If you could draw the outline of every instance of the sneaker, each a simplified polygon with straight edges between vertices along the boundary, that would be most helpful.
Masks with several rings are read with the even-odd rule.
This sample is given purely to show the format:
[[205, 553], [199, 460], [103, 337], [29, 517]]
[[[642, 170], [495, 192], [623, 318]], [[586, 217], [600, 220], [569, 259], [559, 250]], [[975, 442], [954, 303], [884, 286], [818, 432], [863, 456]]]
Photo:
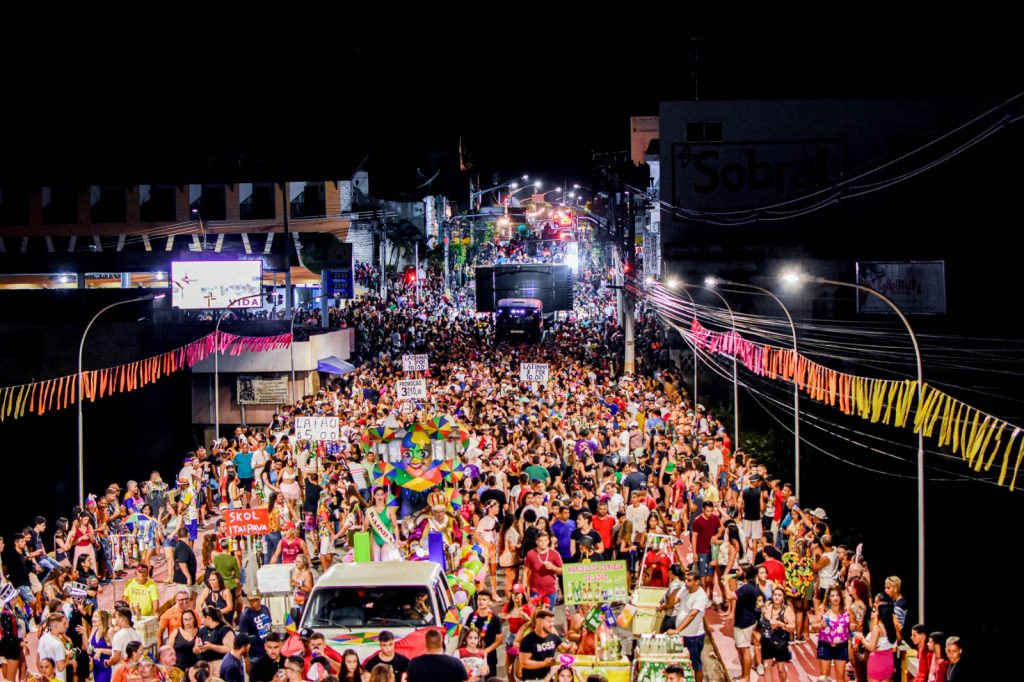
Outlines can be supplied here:
[[764, 668], [763, 664], [759, 664], [756, 668], [755, 671], [757, 675], [762, 676], [764, 675]]

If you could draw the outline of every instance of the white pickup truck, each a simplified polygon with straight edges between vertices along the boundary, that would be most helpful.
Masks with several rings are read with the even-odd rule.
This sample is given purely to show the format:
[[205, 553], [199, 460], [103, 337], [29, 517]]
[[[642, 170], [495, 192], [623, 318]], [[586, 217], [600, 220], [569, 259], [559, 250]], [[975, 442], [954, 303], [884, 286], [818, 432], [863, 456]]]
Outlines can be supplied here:
[[[444, 627], [444, 617], [456, 604], [440, 565], [430, 561], [402, 561], [352, 564], [334, 564], [316, 583], [308, 600], [299, 626], [324, 634], [329, 645], [340, 653], [347, 649], [354, 649], [362, 661], [378, 649], [377, 637], [381, 631], [388, 630], [400, 639], [417, 629], [432, 626]], [[457, 648], [457, 642], [446, 640], [446, 652], [453, 653]]]

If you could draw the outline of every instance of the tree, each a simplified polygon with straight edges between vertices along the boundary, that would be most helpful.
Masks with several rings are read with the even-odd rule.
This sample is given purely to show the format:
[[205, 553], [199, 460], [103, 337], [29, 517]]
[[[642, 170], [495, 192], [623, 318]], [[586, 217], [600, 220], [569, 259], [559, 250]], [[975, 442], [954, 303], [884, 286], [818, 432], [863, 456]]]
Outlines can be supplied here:
[[414, 250], [415, 244], [419, 243], [421, 247], [421, 253], [426, 254], [425, 236], [419, 227], [407, 219], [403, 218], [397, 221], [387, 223], [386, 235], [394, 257], [394, 265], [397, 265], [399, 258], [411, 254]]

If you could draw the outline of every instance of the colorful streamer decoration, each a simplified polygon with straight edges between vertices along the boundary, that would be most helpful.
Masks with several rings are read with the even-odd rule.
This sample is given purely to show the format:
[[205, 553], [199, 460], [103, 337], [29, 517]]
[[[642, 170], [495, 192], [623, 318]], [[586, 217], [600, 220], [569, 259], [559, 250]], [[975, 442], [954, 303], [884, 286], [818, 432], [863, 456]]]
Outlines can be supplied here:
[[[210, 334], [187, 345], [150, 358], [108, 368], [82, 372], [82, 392], [85, 399], [91, 402], [118, 393], [132, 391], [155, 382], [164, 376], [191, 367], [208, 357], [218, 348], [223, 353], [234, 356], [247, 352], [259, 352], [290, 347], [291, 334], [260, 337], [245, 337], [223, 332]], [[0, 388], [0, 422], [23, 417], [26, 413], [42, 415], [49, 411], [64, 409], [76, 403], [78, 396], [78, 374], [72, 374], [49, 380]]]
[[689, 340], [703, 351], [735, 357], [747, 369], [757, 375], [796, 384], [811, 399], [838, 408], [846, 415], [856, 415], [871, 422], [910, 428], [926, 437], [937, 438], [938, 447], [948, 447], [975, 472], [989, 471], [1000, 458], [998, 485], [1008, 484], [1012, 492], [1024, 457], [1024, 438], [1018, 439], [1022, 428], [966, 404], [933, 386], [924, 383], [920, 404], [910, 425], [910, 410], [918, 404], [918, 382], [914, 380], [881, 380], [851, 375], [828, 368], [788, 349], [754, 343], [731, 331], [721, 333], [709, 331], [694, 318], [689, 331]]

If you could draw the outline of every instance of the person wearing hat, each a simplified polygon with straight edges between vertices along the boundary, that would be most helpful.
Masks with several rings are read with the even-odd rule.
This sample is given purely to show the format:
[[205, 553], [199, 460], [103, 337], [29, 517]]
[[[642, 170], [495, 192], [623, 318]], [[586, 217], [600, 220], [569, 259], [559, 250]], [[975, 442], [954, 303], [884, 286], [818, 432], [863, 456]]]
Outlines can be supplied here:
[[436, 490], [427, 495], [427, 506], [429, 513], [424, 512], [417, 520], [417, 525], [408, 537], [415, 551], [417, 547], [429, 556], [429, 550], [427, 543], [430, 532], [437, 532], [442, 534], [446, 551], [451, 555], [449, 559], [454, 562], [454, 553], [458, 552], [462, 544], [464, 519], [460, 516], [449, 511], [448, 497], [443, 492]]
[[266, 655], [265, 640], [271, 631], [272, 618], [269, 608], [262, 604], [262, 595], [255, 589], [248, 592], [245, 596], [246, 606], [239, 617], [238, 630], [248, 636], [250, 641], [249, 657], [252, 662]]
[[151, 616], [155, 614], [156, 608], [160, 601], [158, 589], [155, 582], [150, 577], [150, 569], [148, 564], [140, 563], [136, 568], [136, 577], [126, 583], [123, 592], [124, 599], [130, 604], [133, 612], [140, 616]]
[[250, 636], [240, 632], [235, 634], [230, 652], [226, 653], [221, 661], [219, 676], [224, 682], [245, 682], [245, 672], [246, 666], [244, 660], [247, 656], [250, 649], [251, 641]]

